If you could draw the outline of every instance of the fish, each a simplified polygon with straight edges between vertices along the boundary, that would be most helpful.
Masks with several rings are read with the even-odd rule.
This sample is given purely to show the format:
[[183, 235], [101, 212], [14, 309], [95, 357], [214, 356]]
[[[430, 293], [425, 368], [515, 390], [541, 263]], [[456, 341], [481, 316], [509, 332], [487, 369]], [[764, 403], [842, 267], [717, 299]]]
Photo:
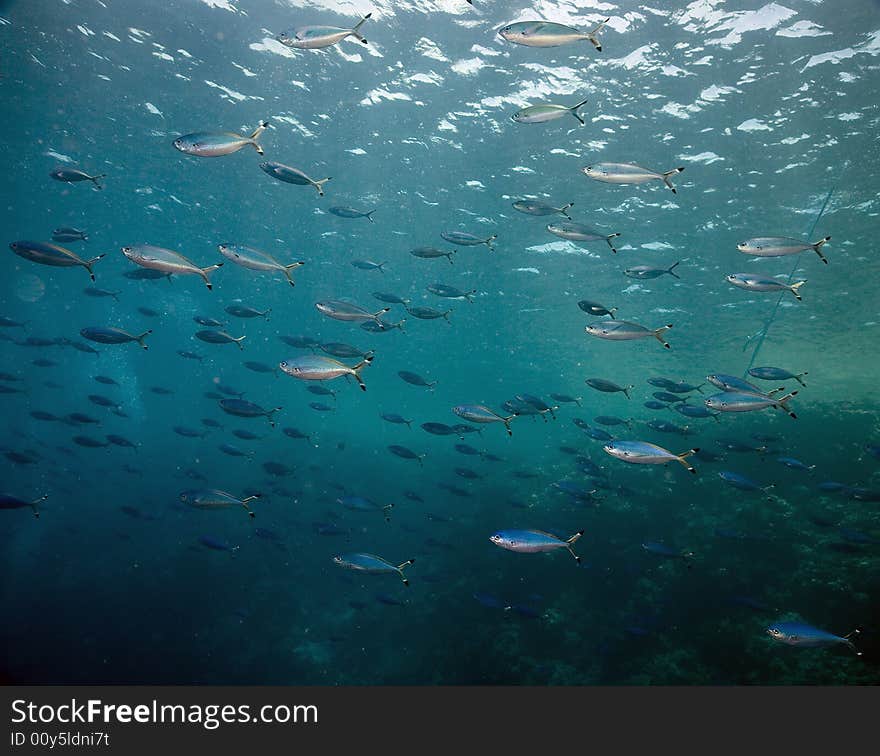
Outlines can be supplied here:
[[686, 426], [682, 427], [664, 420], [652, 419], [645, 424], [649, 427], [659, 432], [670, 433], [686, 436], [691, 434], [690, 429]]
[[388, 304], [400, 304], [405, 306], [410, 303], [411, 300], [399, 297], [398, 295], [391, 293], [377, 292], [373, 292], [372, 296], [378, 300]]
[[270, 161], [266, 161], [259, 164], [260, 168], [271, 177], [283, 182], [298, 185], [310, 185], [314, 187], [320, 196], [324, 196], [324, 192], [323, 185], [333, 177], [328, 177], [318, 180], [314, 180], [299, 169], [275, 162]]
[[549, 413], [554, 420], [556, 419], [555, 410], [560, 408], [557, 406], [548, 406], [543, 400], [536, 396], [529, 394], [518, 394], [514, 397], [516, 401], [527, 405], [543, 415], [545, 413]]
[[415, 386], [422, 387], [426, 387], [433, 390], [434, 386], [437, 386], [437, 381], [429, 381], [414, 372], [408, 371], [398, 371], [398, 375], [403, 381]]
[[0, 510], [9, 510], [23, 508], [31, 508], [35, 518], [39, 518], [40, 514], [39, 505], [48, 498], [48, 495], [44, 495], [35, 499], [25, 500], [10, 494], [0, 494]]
[[580, 530], [568, 538], [564, 540], [550, 533], [539, 530], [511, 530], [499, 530], [488, 538], [491, 542], [502, 548], [519, 553], [537, 553], [553, 551], [562, 548], [567, 549], [578, 565], [581, 563], [581, 557], [574, 552], [572, 546], [584, 534], [585, 530]]
[[406, 321], [406, 319], [402, 319], [395, 323], [380, 318], [375, 321], [369, 320], [361, 323], [360, 328], [365, 331], [373, 333], [380, 333], [389, 331], [396, 328], [403, 332]]
[[561, 214], [570, 219], [568, 212], [569, 209], [574, 206], [574, 203], [568, 203], [558, 208], [538, 200], [521, 199], [513, 202], [511, 207], [522, 213], [537, 216], [546, 216], [556, 214]]
[[508, 435], [512, 435], [512, 431], [510, 427], [510, 422], [517, 416], [515, 413], [505, 417], [494, 412], [490, 409], [481, 405], [457, 405], [452, 408], [452, 412], [458, 416], [471, 422], [482, 424], [498, 422], [503, 423], [507, 431]]
[[532, 47], [555, 47], [583, 40], [591, 43], [598, 52], [602, 50], [601, 43], [596, 35], [611, 18], [606, 18], [590, 31], [585, 32], [573, 27], [558, 23], [541, 20], [525, 21], [509, 24], [501, 28], [497, 33], [505, 40], [515, 44]]
[[205, 356], [189, 351], [179, 350], [177, 352], [178, 355], [187, 359], [190, 359], [202, 362]]
[[373, 261], [358, 259], [350, 262], [352, 266], [361, 270], [367, 270], [371, 271], [376, 270], [384, 274], [384, 266], [387, 262], [378, 263]]
[[31, 417], [37, 420], [42, 421], [51, 422], [58, 421], [61, 419], [54, 414], [41, 410], [34, 410], [29, 413]]
[[307, 26], [298, 28], [291, 33], [283, 31], [276, 36], [276, 40], [287, 47], [298, 49], [319, 49], [328, 47], [336, 44], [351, 35], [364, 44], [368, 41], [360, 34], [360, 28], [373, 14], [367, 13], [352, 29], [345, 29], [329, 26]]
[[443, 423], [435, 422], [424, 422], [420, 427], [427, 432], [432, 434], [441, 436], [454, 435], [458, 435], [458, 434], [454, 427]]
[[390, 307], [384, 308], [375, 313], [371, 313], [364, 309], [356, 305], [338, 300], [325, 300], [316, 303], [315, 308], [324, 315], [333, 319], [345, 322], [355, 322], [374, 321], [378, 322], [380, 316], [390, 311]]
[[203, 535], [198, 538], [199, 543], [209, 549], [228, 552], [233, 554], [239, 550], [240, 546], [230, 546], [228, 542], [219, 539], [209, 535]]
[[632, 421], [622, 419], [615, 416], [608, 416], [602, 415], [594, 418], [594, 421], [602, 425], [611, 426], [625, 425], [630, 426]]
[[398, 573], [404, 585], [409, 586], [409, 581], [404, 575], [403, 570], [414, 563], [416, 559], [409, 559], [400, 564], [395, 565], [381, 557], [367, 553], [349, 553], [334, 556], [332, 560], [334, 564], [347, 569], [370, 574], [379, 574]]
[[603, 321], [597, 324], [592, 324], [585, 327], [585, 332], [595, 337], [607, 340], [634, 340], [649, 337], [655, 337], [665, 348], [670, 349], [670, 345], [663, 337], [664, 332], [674, 327], [670, 323], [655, 329], [650, 329], [632, 322], [619, 320]]
[[19, 240], [9, 243], [10, 249], [19, 256], [32, 262], [55, 267], [71, 267], [80, 266], [86, 269], [92, 281], [96, 280], [92, 266], [106, 255], [104, 254], [85, 260], [70, 250], [55, 244], [35, 241]]
[[225, 398], [218, 401], [221, 409], [228, 414], [243, 417], [255, 417], [266, 416], [271, 427], [275, 426], [273, 415], [283, 408], [279, 406], [268, 410], [254, 403], [242, 399], [232, 398]]
[[103, 448], [109, 446], [109, 444], [100, 441], [89, 436], [79, 435], [72, 438], [77, 445], [89, 448]]
[[88, 241], [88, 236], [86, 232], [72, 227], [59, 227], [52, 231], [52, 240], [61, 243], [67, 243], [77, 241]]
[[571, 241], [578, 241], [587, 242], [604, 240], [608, 245], [612, 252], [616, 254], [617, 250], [611, 240], [622, 235], [618, 233], [604, 234], [598, 231], [592, 229], [583, 224], [574, 222], [562, 222], [560, 223], [551, 223], [546, 226], [547, 231], [561, 238]]
[[566, 394], [556, 393], [551, 393], [550, 398], [557, 402], [564, 403], [574, 403], [580, 406], [581, 397], [574, 397]]
[[80, 330], [80, 334], [82, 337], [95, 342], [105, 344], [120, 344], [132, 342], [137, 342], [144, 350], [148, 350], [148, 346], [143, 339], [154, 331], [150, 329], [138, 335], [131, 334], [121, 329], [113, 327], [88, 327]]
[[255, 361], [246, 361], [241, 364], [245, 367], [253, 372], [266, 374], [267, 373], [271, 373], [278, 377], [278, 370], [264, 363]]
[[476, 289], [465, 292], [455, 287], [439, 283], [433, 283], [425, 287], [428, 292], [444, 298], [455, 299], [465, 299], [469, 302], [473, 302], [473, 296], [477, 293]]
[[132, 262], [142, 267], [170, 275], [194, 274], [200, 276], [204, 281], [208, 290], [213, 289], [208, 274], [222, 267], [224, 263], [217, 263], [203, 268], [198, 266], [190, 260], [179, 253], [169, 249], [148, 245], [121, 247], [122, 254]]
[[250, 517], [254, 518], [255, 514], [248, 504], [261, 498], [261, 494], [257, 493], [241, 498], [227, 492], [215, 489], [202, 489], [196, 490], [190, 489], [180, 492], [179, 497], [180, 502], [196, 509], [210, 510], [225, 509], [235, 505], [242, 506], [248, 513]]
[[679, 402], [686, 402], [685, 398], [678, 395], [663, 391], [659, 391], [651, 393], [653, 397], [668, 404], [671, 404]]
[[220, 344], [234, 343], [238, 346], [240, 350], [243, 350], [242, 342], [247, 336], [234, 337], [224, 331], [210, 329], [195, 332], [195, 337], [207, 343]]
[[606, 183], [629, 185], [634, 184], [642, 184], [652, 180], [661, 180], [675, 195], [677, 192], [670, 179], [674, 176], [684, 171], [684, 167], [679, 167], [663, 172], [658, 172], [628, 163], [609, 163], [603, 162], [583, 167], [582, 172], [589, 178]]
[[174, 140], [172, 144], [176, 149], [185, 154], [201, 157], [214, 157], [230, 155], [247, 146], [253, 147], [259, 155], [263, 155], [264, 151], [258, 140], [263, 131], [270, 125], [268, 121], [261, 120], [255, 130], [248, 136], [230, 132], [196, 132], [180, 136]]
[[115, 401], [105, 396], [94, 394], [90, 394], [87, 398], [93, 403], [99, 406], [108, 407], [117, 407], [120, 405]]
[[296, 286], [291, 273], [294, 269], [306, 264], [305, 261], [298, 261], [288, 264], [283, 264], [267, 253], [248, 246], [224, 243], [218, 245], [218, 250], [222, 256], [241, 267], [251, 270], [263, 272], [278, 272], [283, 274], [291, 286]]
[[312, 337], [300, 335], [298, 336], [291, 336], [284, 335], [279, 336], [280, 340], [289, 346], [302, 349], [314, 349], [320, 345], [320, 341]]
[[748, 370], [748, 374], [761, 380], [781, 381], [793, 379], [802, 385], [806, 386], [801, 377], [808, 375], [807, 371], [796, 374], [782, 368], [767, 366], [762, 367], [753, 367]]
[[107, 290], [94, 287], [89, 287], [83, 290], [83, 293], [94, 298], [99, 298], [112, 297], [115, 301], [119, 302], [118, 295], [122, 292], [114, 292]]
[[124, 271], [122, 275], [129, 280], [156, 280], [164, 278], [171, 284], [171, 273], [145, 268], [138, 268], [140, 269]]
[[317, 355], [310, 355], [292, 358], [281, 362], [279, 366], [280, 370], [286, 374], [298, 379], [310, 381], [323, 381], [349, 375], [353, 376], [362, 390], [366, 392], [366, 386], [360, 375], [361, 370], [370, 365], [373, 359], [372, 353], [368, 353], [363, 360], [352, 368], [334, 359]]
[[749, 291], [764, 292], [775, 292], [790, 291], [798, 301], [802, 300], [799, 290], [808, 281], [804, 280], [791, 284], [783, 283], [773, 278], [768, 278], [748, 273], [736, 273], [727, 275], [726, 279], [730, 284]]
[[193, 321], [201, 325], [212, 328], [220, 328], [226, 325], [226, 323], [217, 319], [200, 315], [193, 316]]
[[433, 259], [441, 257], [447, 257], [451, 265], [453, 261], [452, 255], [458, 251], [453, 249], [450, 253], [433, 247], [418, 247], [410, 250], [409, 253], [414, 256], [424, 259]]
[[342, 206], [335, 206], [328, 208], [328, 212], [336, 216], [351, 219], [366, 217], [371, 223], [375, 223], [371, 215], [377, 210], [375, 209], [368, 211], [361, 211], [350, 207]]
[[485, 244], [491, 249], [493, 249], [492, 242], [497, 238], [497, 234], [490, 235], [489, 237], [481, 238], [467, 232], [455, 231], [441, 231], [440, 236], [449, 243], [462, 246], [475, 246]]
[[406, 311], [411, 315], [419, 319], [429, 320], [442, 318], [449, 322], [449, 316], [453, 310], [440, 311], [436, 309], [422, 306], [412, 307], [406, 306]]
[[233, 303], [224, 308], [225, 312], [235, 317], [244, 318], [251, 318], [262, 317], [268, 321], [271, 308], [263, 312], [242, 304], [240, 300], [235, 300]]
[[245, 452], [230, 444], [223, 444], [217, 447], [222, 452], [230, 456], [239, 457], [251, 456], [255, 453], [252, 451]]
[[251, 432], [247, 430], [241, 429], [236, 429], [232, 431], [233, 435], [240, 439], [245, 440], [262, 440], [266, 436], [260, 436]]
[[697, 453], [700, 448], [693, 448], [680, 454], [675, 454], [664, 448], [647, 442], [639, 441], [615, 440], [606, 444], [603, 449], [608, 455], [625, 462], [635, 464], [656, 464], [664, 465], [672, 461], [677, 461], [691, 473], [696, 474], [696, 469], [686, 461], [688, 457]]
[[625, 269], [624, 274], [628, 277], [640, 280], [652, 280], [666, 274], [672, 275], [674, 278], [681, 279], [673, 270], [682, 262], [678, 261], [668, 268], [658, 268], [646, 265], [635, 266]]
[[737, 244], [737, 249], [744, 254], [762, 257], [777, 257], [797, 254], [809, 250], [814, 251], [824, 264], [829, 264], [821, 249], [827, 242], [831, 240], [831, 236], [827, 236], [813, 243], [785, 237], [756, 237]]
[[335, 411], [334, 408], [326, 404], [317, 402], [312, 402], [307, 405], [315, 411], [326, 412], [330, 412]]
[[15, 320], [11, 318], [4, 316], [0, 316], [0, 327], [9, 328], [13, 328], [17, 327], [24, 328], [27, 323]]
[[585, 99], [572, 106], [567, 106], [550, 103], [540, 103], [526, 107], [511, 115], [511, 120], [516, 123], [523, 123], [527, 124], [548, 122], [560, 118], [569, 113], [576, 118], [582, 126], [586, 123], [577, 111], [587, 103], [589, 99]]
[[745, 491], [764, 491], [766, 492], [775, 487], [774, 484], [763, 486], [747, 477], [738, 473], [727, 471], [719, 471], [718, 476], [726, 483], [737, 489]]
[[618, 308], [606, 308], [605, 306], [598, 303], [587, 300], [580, 300], [577, 304], [582, 311], [592, 315], [599, 316], [609, 315], [614, 320], [614, 314]]
[[402, 416], [398, 414], [394, 413], [384, 413], [379, 416], [383, 419], [393, 424], [404, 424], [408, 426], [406, 427], [411, 427], [412, 420], [407, 420]]
[[422, 459], [426, 457], [426, 454], [417, 454], [408, 448], [400, 445], [390, 445], [386, 447], [392, 454], [405, 459], [414, 459], [418, 461], [421, 467], [423, 466]]
[[678, 551], [669, 547], [663, 543], [648, 541], [641, 544], [642, 549], [650, 553], [668, 558], [677, 559], [683, 559], [688, 569], [692, 568], [690, 560], [694, 557], [693, 551]]
[[706, 381], [723, 391], [735, 392], [758, 393], [762, 393], [760, 388], [749, 382], [735, 376], [724, 374], [710, 374], [706, 376]]
[[808, 465], [794, 458], [784, 456], [777, 458], [777, 461], [789, 468], [804, 471], [810, 471], [816, 468], [816, 464]]
[[766, 633], [773, 639], [787, 645], [810, 648], [831, 646], [839, 644], [843, 644], [850, 648], [858, 657], [863, 653], [853, 644], [851, 638], [862, 632], [858, 628], [843, 636], [838, 636], [805, 623], [794, 621], [775, 622], [766, 629]]
[[611, 381], [600, 378], [588, 378], [584, 382], [591, 387], [601, 392], [609, 393], [622, 392], [629, 400], [631, 397], [628, 391], [634, 387], [634, 385], [629, 385], [625, 387], [619, 385]]
[[799, 393], [796, 390], [778, 398], [762, 393], [751, 393], [730, 391], [710, 396], [704, 402], [707, 408], [722, 412], [744, 412], [760, 410], [770, 407], [784, 410], [791, 417], [796, 420], [797, 416], [788, 406], [788, 402]]
[[106, 174], [91, 175], [79, 169], [58, 167], [52, 170], [48, 175], [55, 180], [66, 183], [75, 183], [85, 181], [92, 181], [98, 189], [103, 189], [99, 179], [106, 178]]
[[290, 438], [295, 439], [303, 439], [307, 440], [311, 443], [311, 439], [310, 435], [303, 433], [296, 428], [292, 427], [287, 427], [283, 429], [283, 433]]
[[150, 308], [141, 306], [137, 308], [138, 312], [148, 317], [158, 317], [160, 313]]

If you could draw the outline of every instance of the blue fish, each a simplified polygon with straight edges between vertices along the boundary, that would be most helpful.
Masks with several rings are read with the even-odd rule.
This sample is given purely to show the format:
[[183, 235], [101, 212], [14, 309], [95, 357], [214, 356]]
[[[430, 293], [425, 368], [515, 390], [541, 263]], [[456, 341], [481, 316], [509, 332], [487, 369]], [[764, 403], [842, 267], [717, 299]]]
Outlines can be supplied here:
[[784, 621], [775, 623], [766, 629], [767, 634], [776, 641], [793, 646], [809, 648], [826, 647], [841, 644], [846, 645], [860, 657], [862, 654], [851, 641], [852, 637], [860, 633], [858, 628], [843, 636], [838, 636], [805, 623], [794, 621]]

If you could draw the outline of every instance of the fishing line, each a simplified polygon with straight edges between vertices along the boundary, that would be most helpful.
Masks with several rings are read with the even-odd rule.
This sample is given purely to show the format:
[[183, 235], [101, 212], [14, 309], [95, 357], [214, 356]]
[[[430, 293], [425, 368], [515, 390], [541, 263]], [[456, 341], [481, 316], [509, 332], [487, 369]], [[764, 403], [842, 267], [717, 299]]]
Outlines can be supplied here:
[[[754, 366], [758, 353], [763, 345], [770, 327], [776, 316], [784, 296], [786, 292], [780, 292], [776, 302], [760, 333], [758, 340], [749, 362], [743, 374], [744, 379], [747, 375], [749, 370]], [[816, 228], [823, 215], [836, 188], [836, 183], [828, 192], [822, 206], [807, 235], [807, 239], [812, 239]], [[793, 266], [788, 276], [787, 283], [790, 284], [794, 277], [795, 272], [799, 266], [799, 261], [796, 261]]]

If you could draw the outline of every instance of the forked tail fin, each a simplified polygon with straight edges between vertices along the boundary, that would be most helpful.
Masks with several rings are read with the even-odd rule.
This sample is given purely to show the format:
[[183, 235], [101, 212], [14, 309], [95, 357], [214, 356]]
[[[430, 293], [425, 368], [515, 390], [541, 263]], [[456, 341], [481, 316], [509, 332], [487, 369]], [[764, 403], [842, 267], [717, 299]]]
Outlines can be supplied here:
[[351, 31], [352, 36], [353, 36], [364, 44], [368, 44], [366, 38], [361, 35], [359, 31], [361, 26], [370, 18], [372, 14], [368, 13], [359, 21]]
[[671, 191], [675, 194], [677, 193], [675, 188], [671, 182], [671, 177], [678, 174], [684, 171], [686, 169], [683, 167], [679, 167], [663, 173], [662, 178], [663, 181]]
[[683, 453], [678, 455], [677, 455], [676, 459], [690, 472], [693, 474], [696, 474], [696, 469], [685, 460], [689, 457], [699, 452], [701, 450], [698, 448], [693, 448]]

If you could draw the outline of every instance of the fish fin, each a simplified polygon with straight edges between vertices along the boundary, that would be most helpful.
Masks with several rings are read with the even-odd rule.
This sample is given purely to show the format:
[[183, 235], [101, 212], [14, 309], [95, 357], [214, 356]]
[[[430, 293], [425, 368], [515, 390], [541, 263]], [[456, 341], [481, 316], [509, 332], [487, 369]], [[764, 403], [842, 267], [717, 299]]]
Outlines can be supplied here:
[[609, 310], [609, 314], [611, 317], [611, 319], [615, 319], [614, 314], [618, 309], [618, 308], [614, 307], [616, 308], [612, 308]]
[[828, 260], [821, 251], [821, 247], [831, 239], [831, 236], [827, 236], [812, 245], [813, 249], [822, 261], [823, 263], [828, 264]]
[[366, 386], [360, 375], [360, 371], [371, 364], [373, 357], [372, 353], [367, 353], [361, 362], [352, 368], [352, 373], [358, 382], [360, 388], [364, 391], [366, 391]]
[[852, 631], [843, 636], [842, 636], [849, 648], [851, 648], [857, 656], [861, 656], [864, 653], [858, 649], [851, 641], [852, 636], [859, 635], [861, 632], [861, 628], [857, 628]]
[[564, 215], [571, 220], [571, 216], [567, 212], [570, 208], [574, 206], [573, 201], [564, 205], [558, 209], [558, 212]]
[[374, 209], [369, 211], [365, 214], [365, 217], [372, 223], [376, 222], [372, 220], [372, 214], [377, 211]]
[[662, 174], [662, 180], [667, 186], [675, 194], [677, 193], [675, 188], [671, 182], [670, 178], [675, 175], [684, 171], [686, 169], [683, 167], [678, 167]]
[[258, 126], [249, 137], [249, 143], [257, 152], [260, 156], [264, 154], [262, 147], [257, 140], [263, 131], [269, 126], [269, 121], [261, 120]]
[[613, 253], [617, 254], [617, 250], [613, 244], [612, 245], [611, 239], [620, 236], [620, 233], [613, 233], [606, 237], [605, 236], [605, 240], [608, 245], [611, 249]]
[[372, 13], [368, 13], [359, 21], [351, 31], [352, 36], [353, 36], [360, 41], [365, 44], [367, 44], [367, 40], [359, 32], [360, 27], [371, 17]]
[[491, 242], [497, 238], [497, 234], [493, 234], [485, 240], [485, 242], [489, 248], [489, 250], [494, 249]]
[[[223, 262], [209, 266], [200, 269], [200, 273], [205, 281], [207, 287], [210, 291], [212, 289], [212, 285], [208, 277], [208, 273], [212, 272], [223, 266]], [[169, 276], [169, 282], [170, 280], [170, 274]]]
[[90, 277], [93, 282], [96, 281], [92, 265], [96, 262], [103, 258], [105, 255], [105, 253], [84, 262], [84, 266], [90, 274]]
[[687, 458], [699, 452], [701, 448], [695, 447], [677, 456], [676, 458], [687, 470], [693, 474], [696, 474], [696, 469], [686, 461]]
[[808, 281], [804, 280], [791, 285], [789, 288], [798, 301], [801, 301], [802, 299], [798, 290]]
[[44, 495], [30, 502], [30, 505], [33, 511], [35, 518], [39, 518], [40, 514], [38, 507], [38, 505], [47, 499], [49, 495]]
[[679, 265], [680, 265], [681, 261], [678, 261], [670, 267], [666, 272], [675, 277], [680, 279], [680, 276], [673, 272], [675, 268]]
[[267, 413], [267, 417], [269, 421], [271, 427], [275, 427], [275, 423], [273, 418], [273, 414], [283, 409], [284, 408], [280, 406], [272, 409]]
[[241, 336], [243, 337], [235, 338], [233, 339], [238, 346], [240, 350], [243, 350], [243, 347], [241, 343], [246, 337], [246, 335]]
[[454, 264], [452, 256], [454, 254], [458, 251], [457, 250], [453, 250], [453, 251], [449, 253], [446, 255], [450, 263], [450, 264]]
[[578, 113], [576, 111], [574, 108], [569, 108], [569, 110], [574, 117], [578, 120], [581, 125], [585, 125], [585, 122], [582, 116]]
[[144, 350], [148, 349], [147, 345], [144, 341], [145, 337], [153, 332], [152, 329], [150, 329], [135, 337], [135, 340], [141, 345]]
[[452, 312], [452, 310], [451, 309], [442, 314], [445, 321], [451, 325], [451, 321], [449, 320], [449, 316]]
[[672, 328], [674, 326], [671, 324], [667, 324], [653, 331], [654, 336], [666, 349], [671, 349], [670, 344], [663, 339], [662, 334], [667, 330]]
[[312, 182], [318, 192], [319, 196], [324, 196], [323, 184], [332, 179], [332, 177], [328, 177]]
[[628, 399], [631, 399], [631, 395], [629, 394], [629, 390], [635, 387], [634, 385], [630, 385], [624, 388], [623, 387], [623, 392]]
[[510, 427], [510, 421], [519, 415], [518, 413], [514, 413], [507, 417], [503, 417], [502, 420], [507, 430], [509, 436], [512, 436], [512, 431]]
[[372, 315], [372, 317], [378, 321], [379, 316], [380, 316], [390, 311], [391, 309], [390, 307], [386, 307], [377, 312]]
[[100, 174], [95, 176], [90, 176], [89, 178], [96, 186], [99, 190], [103, 188], [99, 180], [106, 177], [106, 174]]
[[794, 396], [798, 394], [798, 390], [795, 390], [777, 400], [777, 405], [783, 409], [788, 415], [794, 419], [797, 419], [797, 415], [788, 407], [788, 403]]
[[808, 375], [808, 371], [805, 371], [800, 374], [798, 374], [794, 376], [797, 381], [803, 386], [807, 386], [806, 385], [801, 378], [806, 375]]

